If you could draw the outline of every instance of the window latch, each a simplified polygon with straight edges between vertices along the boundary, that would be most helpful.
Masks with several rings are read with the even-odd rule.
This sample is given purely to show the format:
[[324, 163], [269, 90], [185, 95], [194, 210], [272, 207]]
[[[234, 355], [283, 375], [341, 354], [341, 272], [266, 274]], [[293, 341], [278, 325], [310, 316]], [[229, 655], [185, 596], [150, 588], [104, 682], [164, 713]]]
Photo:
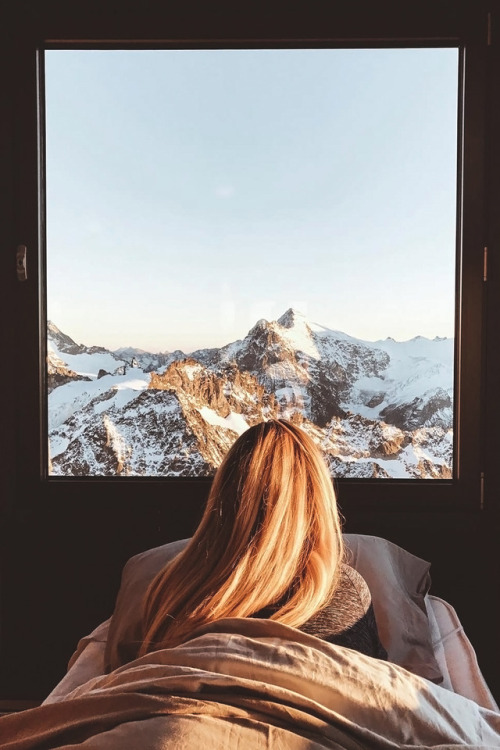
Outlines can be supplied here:
[[27, 281], [27, 245], [18, 245], [16, 253], [16, 263], [17, 277], [19, 281]]

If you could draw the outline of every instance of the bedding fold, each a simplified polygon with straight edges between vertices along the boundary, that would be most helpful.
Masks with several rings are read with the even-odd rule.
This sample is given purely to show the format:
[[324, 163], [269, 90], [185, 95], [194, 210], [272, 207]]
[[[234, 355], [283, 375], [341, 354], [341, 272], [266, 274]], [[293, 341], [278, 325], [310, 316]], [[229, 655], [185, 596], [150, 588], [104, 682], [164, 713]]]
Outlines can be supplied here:
[[132, 662], [107, 675], [96, 677], [72, 691], [65, 699], [0, 719], [0, 746], [5, 750], [37, 750], [82, 744], [84, 748], [105, 750], [143, 748], [246, 750], [308, 750], [314, 748], [340, 748], [346, 750], [404, 748], [500, 748], [500, 715], [411, 673], [401, 667], [326, 642], [274, 621], [236, 618], [219, 621], [194, 633], [190, 640], [177, 647], [154, 652]]

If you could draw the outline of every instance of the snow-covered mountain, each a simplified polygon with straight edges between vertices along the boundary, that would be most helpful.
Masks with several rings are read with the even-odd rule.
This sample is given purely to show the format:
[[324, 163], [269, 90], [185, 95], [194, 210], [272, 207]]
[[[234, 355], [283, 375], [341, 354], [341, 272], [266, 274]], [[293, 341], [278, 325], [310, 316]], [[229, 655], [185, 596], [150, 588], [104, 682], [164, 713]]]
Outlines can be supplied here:
[[176, 350], [172, 352], [156, 353], [151, 353], [141, 349], [132, 347], [125, 347], [113, 351], [113, 354], [118, 357], [139, 367], [145, 372], [152, 372], [167, 367], [170, 363], [179, 359], [183, 359], [186, 355], [181, 350]]
[[49, 414], [52, 473], [64, 475], [155, 475], [196, 476], [212, 474], [236, 436], [249, 426], [269, 417], [282, 416], [298, 422], [322, 447], [335, 477], [447, 478], [451, 476], [453, 409], [453, 340], [416, 338], [403, 342], [392, 341], [366, 342], [313, 323], [291, 308], [275, 321], [259, 320], [243, 339], [217, 349], [200, 349], [188, 355], [181, 352], [153, 354], [132, 348], [115, 351], [79, 345], [49, 323]]

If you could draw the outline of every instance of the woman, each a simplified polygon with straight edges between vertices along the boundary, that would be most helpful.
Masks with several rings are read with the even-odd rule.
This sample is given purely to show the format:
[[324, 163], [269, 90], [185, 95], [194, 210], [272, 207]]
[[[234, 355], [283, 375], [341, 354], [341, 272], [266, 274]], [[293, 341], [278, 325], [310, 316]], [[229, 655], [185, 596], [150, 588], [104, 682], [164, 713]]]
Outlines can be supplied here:
[[373, 656], [387, 658], [379, 640], [368, 588], [363, 578], [343, 562], [344, 548], [334, 489], [327, 467], [317, 446], [303, 430], [284, 420], [270, 420], [251, 427], [237, 439], [215, 474], [205, 511], [197, 530], [185, 549], [155, 577], [145, 594], [143, 615], [143, 640], [139, 655], [180, 643], [199, 627], [225, 617], [261, 617], [275, 620], [338, 644], [351, 647]]

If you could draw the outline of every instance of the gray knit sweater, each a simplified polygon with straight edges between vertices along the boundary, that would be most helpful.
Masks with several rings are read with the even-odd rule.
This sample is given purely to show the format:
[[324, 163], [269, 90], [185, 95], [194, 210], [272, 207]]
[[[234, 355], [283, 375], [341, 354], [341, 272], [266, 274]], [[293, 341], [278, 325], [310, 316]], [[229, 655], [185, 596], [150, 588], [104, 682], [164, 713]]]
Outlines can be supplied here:
[[[369, 589], [363, 577], [355, 570], [344, 563], [341, 568], [340, 580], [330, 603], [300, 627], [302, 631], [338, 645], [353, 649], [370, 656], [386, 660], [387, 653], [380, 641]], [[267, 618], [280, 607], [276, 606], [267, 607], [254, 615], [254, 617]]]

